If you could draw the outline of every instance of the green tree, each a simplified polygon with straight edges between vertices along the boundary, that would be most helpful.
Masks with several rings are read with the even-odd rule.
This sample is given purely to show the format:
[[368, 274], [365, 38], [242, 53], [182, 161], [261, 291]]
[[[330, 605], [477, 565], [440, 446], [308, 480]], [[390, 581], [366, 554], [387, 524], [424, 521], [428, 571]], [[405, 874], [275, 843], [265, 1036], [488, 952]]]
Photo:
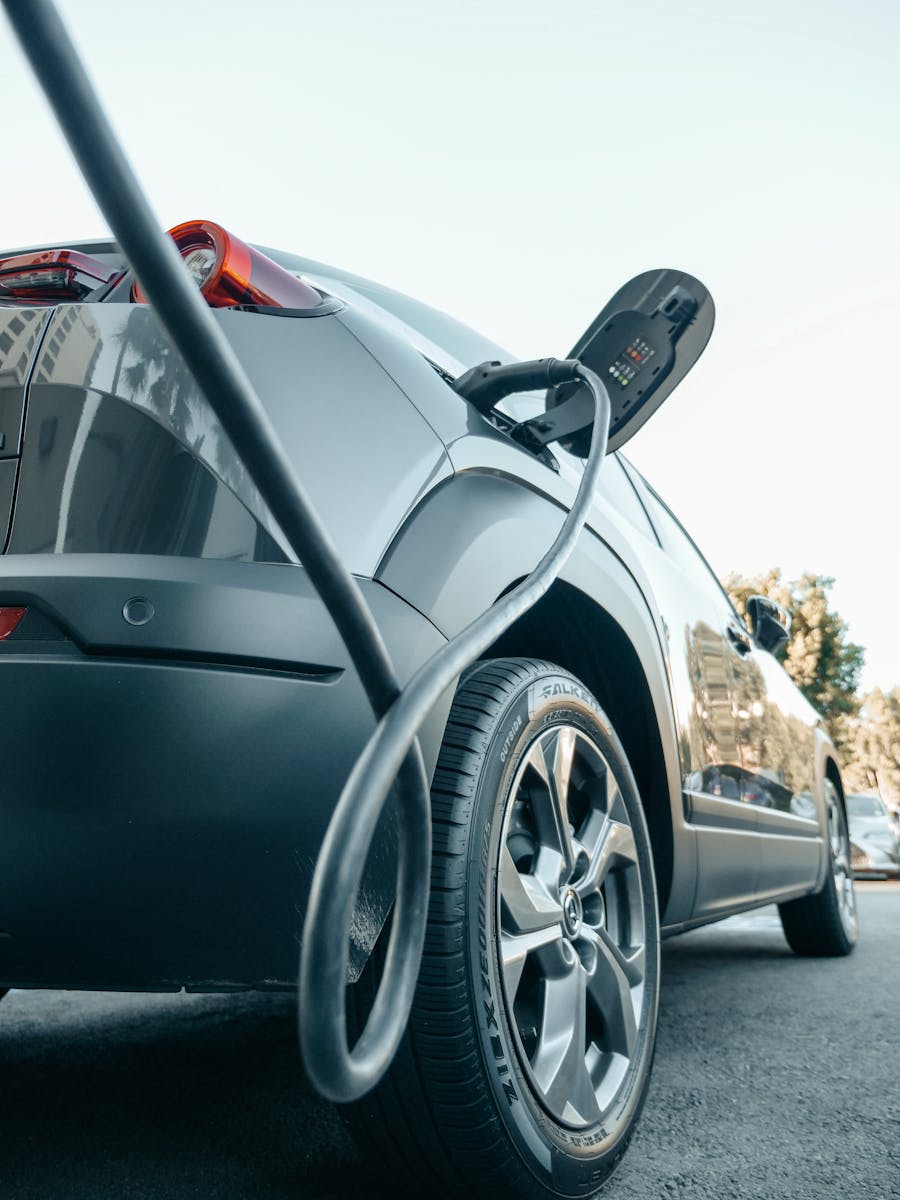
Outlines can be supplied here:
[[878, 790], [884, 798], [896, 804], [900, 799], [900, 687], [895, 686], [891, 691], [886, 693], [877, 688], [864, 697], [856, 733], [851, 786]]
[[850, 641], [846, 623], [831, 606], [829, 594], [834, 579], [807, 572], [795, 581], [784, 581], [780, 568], [773, 568], [759, 576], [746, 578], [734, 573], [725, 580], [725, 586], [739, 612], [746, 618], [746, 601], [753, 594], [765, 595], [786, 607], [792, 618], [790, 639], [778, 654], [788, 674], [810, 702], [822, 714], [830, 736], [844, 756], [852, 755], [857, 732], [854, 720], [861, 708], [857, 689], [864, 658], [862, 647]]

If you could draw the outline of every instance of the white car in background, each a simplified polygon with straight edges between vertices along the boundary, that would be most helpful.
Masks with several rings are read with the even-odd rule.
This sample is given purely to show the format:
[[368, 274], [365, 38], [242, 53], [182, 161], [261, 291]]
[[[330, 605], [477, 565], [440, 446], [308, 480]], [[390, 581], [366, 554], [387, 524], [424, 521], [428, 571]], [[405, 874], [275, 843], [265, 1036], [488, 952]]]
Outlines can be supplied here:
[[848, 794], [846, 799], [851, 846], [851, 863], [854, 875], [859, 878], [900, 877], [900, 831], [898, 827], [896, 814], [892, 814], [880, 796], [874, 793]]

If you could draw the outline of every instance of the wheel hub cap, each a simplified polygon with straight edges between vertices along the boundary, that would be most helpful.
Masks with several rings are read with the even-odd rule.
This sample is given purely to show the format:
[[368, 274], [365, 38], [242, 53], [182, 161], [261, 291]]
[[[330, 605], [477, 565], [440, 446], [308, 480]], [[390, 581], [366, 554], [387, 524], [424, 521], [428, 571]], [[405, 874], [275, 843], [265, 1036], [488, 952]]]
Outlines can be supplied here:
[[573, 889], [569, 888], [564, 894], [562, 906], [566, 932], [571, 940], [577, 936], [581, 928], [583, 911], [581, 902], [577, 894]]

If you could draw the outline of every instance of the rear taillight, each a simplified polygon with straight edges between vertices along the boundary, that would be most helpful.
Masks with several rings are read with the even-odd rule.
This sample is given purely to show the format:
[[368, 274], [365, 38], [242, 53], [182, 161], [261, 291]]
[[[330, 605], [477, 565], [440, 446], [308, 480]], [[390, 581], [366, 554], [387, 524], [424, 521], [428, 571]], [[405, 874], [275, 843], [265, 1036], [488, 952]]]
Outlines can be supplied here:
[[[204, 297], [212, 307], [256, 306], [288, 308], [314, 308], [322, 303], [322, 296], [313, 288], [215, 223], [208, 221], [193, 221], [176, 226], [169, 232]], [[133, 299], [142, 303], [147, 300], [139, 284], [135, 283], [132, 292]]]
[[2, 606], [0, 609], [0, 641], [5, 640], [14, 632], [27, 610], [25, 607], [16, 607]]
[[35, 302], [58, 302], [66, 300], [79, 300], [113, 278], [115, 271], [99, 261], [77, 251], [55, 249], [36, 253], [0, 258], [0, 300], [7, 299]]

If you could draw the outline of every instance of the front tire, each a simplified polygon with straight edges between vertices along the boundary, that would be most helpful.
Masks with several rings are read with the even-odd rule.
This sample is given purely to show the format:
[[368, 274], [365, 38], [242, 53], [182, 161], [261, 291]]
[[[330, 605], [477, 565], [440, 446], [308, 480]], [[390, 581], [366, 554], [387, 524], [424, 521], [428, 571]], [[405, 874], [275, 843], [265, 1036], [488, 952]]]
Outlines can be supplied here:
[[654, 1049], [659, 987], [659, 948], [656, 894], [648, 835], [637, 789], [623, 749], [599, 704], [575, 677], [548, 663], [530, 660], [496, 660], [478, 664], [461, 682], [450, 715], [433, 785], [434, 855], [429, 921], [420, 982], [405, 1042], [386, 1081], [350, 1112], [350, 1126], [392, 1178], [424, 1194], [506, 1200], [556, 1200], [593, 1197], [617, 1165], [629, 1143], [646, 1094]]
[[849, 834], [844, 810], [836, 786], [830, 778], [824, 783], [828, 833], [830, 868], [823, 887], [816, 893], [780, 905], [779, 909], [785, 937], [793, 950], [800, 956], [845, 956], [851, 953], [857, 941], [857, 920]]

